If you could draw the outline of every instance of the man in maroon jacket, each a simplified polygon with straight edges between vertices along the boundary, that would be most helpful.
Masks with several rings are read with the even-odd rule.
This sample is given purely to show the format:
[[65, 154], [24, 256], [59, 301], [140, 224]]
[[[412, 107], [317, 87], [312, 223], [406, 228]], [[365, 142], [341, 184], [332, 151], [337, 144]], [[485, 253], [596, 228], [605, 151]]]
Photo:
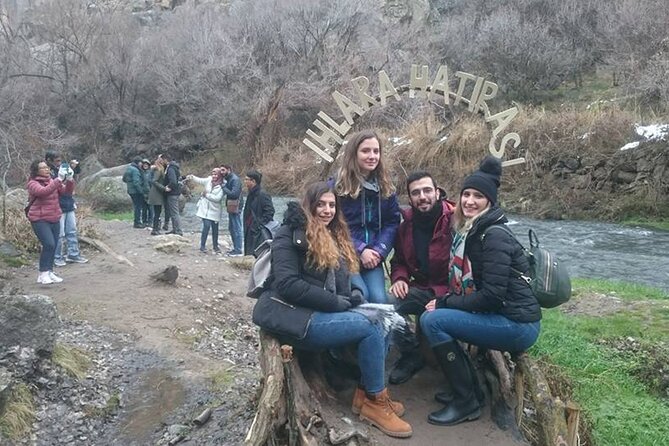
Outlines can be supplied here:
[[[399, 228], [394, 247], [394, 254], [391, 261], [391, 275], [392, 285], [389, 291], [391, 295], [397, 298], [396, 311], [404, 316], [414, 314], [418, 317], [425, 311], [425, 305], [437, 296], [445, 295], [448, 291], [448, 278], [450, 250], [452, 241], [450, 222], [454, 207], [453, 203], [446, 200], [442, 189], [437, 188], [436, 182], [428, 172], [420, 171], [411, 174], [407, 179], [407, 190], [411, 207], [403, 211], [403, 221]], [[401, 355], [389, 377], [390, 384], [399, 384], [407, 381], [424, 366], [424, 360], [420, 352], [417, 337], [409, 328], [406, 332], [396, 335], [395, 340]]]

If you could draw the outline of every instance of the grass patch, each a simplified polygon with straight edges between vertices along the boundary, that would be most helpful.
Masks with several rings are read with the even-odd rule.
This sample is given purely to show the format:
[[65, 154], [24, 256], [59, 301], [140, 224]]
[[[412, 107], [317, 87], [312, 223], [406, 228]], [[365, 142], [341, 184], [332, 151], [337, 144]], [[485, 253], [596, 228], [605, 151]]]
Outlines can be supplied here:
[[229, 369], [223, 369], [210, 374], [210, 384], [209, 389], [214, 393], [223, 393], [229, 388], [232, 383], [234, 376]]
[[27, 259], [22, 256], [12, 256], [4, 255], [0, 254], [0, 261], [5, 265], [9, 267], [17, 268], [31, 264], [31, 262]]
[[[667, 320], [669, 311], [657, 312], [662, 303], [653, 301], [632, 306], [630, 311], [624, 311], [606, 316], [567, 315], [559, 311], [545, 311], [542, 323], [542, 333], [538, 342], [531, 350], [531, 354], [543, 362], [556, 365], [569, 382], [568, 393], [583, 408], [585, 421], [592, 429], [593, 444], [608, 445], [662, 445], [669, 436], [669, 405], [663, 394], [667, 390], [658, 383], [658, 375], [653, 373], [655, 366], [646, 364], [651, 356], [667, 354], [663, 341], [667, 339]], [[588, 299], [586, 292], [613, 294], [628, 300], [668, 299], [666, 293], [646, 287], [607, 281], [579, 280], [574, 282], [579, 294], [574, 299]], [[630, 349], [627, 344], [637, 346]]]
[[15, 386], [12, 390], [5, 408], [4, 412], [0, 418], [0, 434], [6, 438], [13, 440], [18, 440], [29, 434], [34, 419], [35, 407], [33, 397], [29, 387], [22, 383]]
[[118, 220], [123, 221], [133, 221], [134, 216], [132, 211], [117, 212], [105, 211], [99, 211], [94, 213], [94, 216], [100, 219], [108, 221]]
[[86, 353], [81, 349], [60, 344], [56, 344], [52, 357], [52, 362], [65, 370], [67, 374], [79, 380], [85, 378], [87, 372], [90, 366], [90, 359]]
[[669, 220], [650, 220], [642, 218], [635, 218], [631, 219], [628, 219], [622, 222], [625, 226], [638, 226], [660, 230], [669, 231]]
[[669, 300], [669, 294], [665, 291], [645, 285], [613, 280], [600, 279], [573, 278], [572, 285], [575, 290], [575, 295], [578, 295], [596, 292], [604, 294], [613, 295], [622, 299], [631, 300]]

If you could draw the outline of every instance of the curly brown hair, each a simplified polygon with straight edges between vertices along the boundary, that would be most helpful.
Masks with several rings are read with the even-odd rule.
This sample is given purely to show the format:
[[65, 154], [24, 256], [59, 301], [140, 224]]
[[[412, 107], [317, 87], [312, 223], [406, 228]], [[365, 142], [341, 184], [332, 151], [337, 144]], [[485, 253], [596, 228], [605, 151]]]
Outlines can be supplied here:
[[[318, 182], [308, 186], [301, 204], [307, 220], [306, 233], [308, 244], [307, 259], [317, 270], [324, 270], [328, 268], [339, 268], [341, 258], [345, 262], [350, 272], [354, 273], [359, 271], [359, 261], [351, 240], [347, 224], [340, 209], [339, 199], [333, 188], [327, 182]], [[335, 216], [327, 226], [323, 225], [316, 217], [316, 210], [319, 201], [324, 194], [330, 192], [335, 196]]]
[[335, 187], [336, 194], [342, 196], [349, 196], [353, 198], [357, 198], [361, 190], [364, 179], [357, 161], [357, 154], [359, 145], [365, 140], [375, 138], [379, 143], [379, 162], [373, 173], [376, 177], [379, 185], [381, 196], [386, 199], [396, 190], [391, 181], [388, 171], [383, 162], [383, 150], [381, 140], [373, 130], [363, 130], [356, 133], [349, 139], [344, 148], [341, 165], [338, 171]]

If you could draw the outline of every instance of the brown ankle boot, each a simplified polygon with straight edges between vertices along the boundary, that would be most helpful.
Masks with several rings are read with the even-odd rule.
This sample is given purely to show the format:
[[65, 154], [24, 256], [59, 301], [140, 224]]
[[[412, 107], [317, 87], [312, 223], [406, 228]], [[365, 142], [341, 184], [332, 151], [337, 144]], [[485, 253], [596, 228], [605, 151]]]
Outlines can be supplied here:
[[[355, 414], [360, 414], [361, 408], [364, 402], [365, 396], [365, 392], [363, 388], [357, 387], [354, 394], [351, 411]], [[390, 403], [393, 410], [398, 417], [402, 417], [405, 413], [405, 409], [402, 403], [397, 401], [390, 400]]]
[[398, 417], [394, 411], [386, 388], [381, 392], [376, 394], [370, 395], [365, 394], [364, 401], [360, 410], [360, 419], [368, 422], [376, 427], [387, 435], [394, 437], [407, 438], [412, 435], [412, 429], [410, 425]]

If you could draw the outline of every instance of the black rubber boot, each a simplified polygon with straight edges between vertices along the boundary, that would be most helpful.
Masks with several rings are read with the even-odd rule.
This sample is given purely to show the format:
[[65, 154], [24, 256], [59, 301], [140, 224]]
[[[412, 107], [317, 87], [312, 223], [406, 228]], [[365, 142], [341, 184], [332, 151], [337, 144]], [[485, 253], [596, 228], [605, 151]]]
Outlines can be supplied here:
[[468, 360], [457, 341], [453, 340], [433, 347], [433, 351], [447, 381], [450, 385], [453, 393], [453, 399], [447, 406], [440, 410], [432, 413], [428, 416], [428, 423], [447, 426], [458, 424], [462, 422], [478, 419], [481, 413], [477, 393], [474, 388], [475, 382]]

